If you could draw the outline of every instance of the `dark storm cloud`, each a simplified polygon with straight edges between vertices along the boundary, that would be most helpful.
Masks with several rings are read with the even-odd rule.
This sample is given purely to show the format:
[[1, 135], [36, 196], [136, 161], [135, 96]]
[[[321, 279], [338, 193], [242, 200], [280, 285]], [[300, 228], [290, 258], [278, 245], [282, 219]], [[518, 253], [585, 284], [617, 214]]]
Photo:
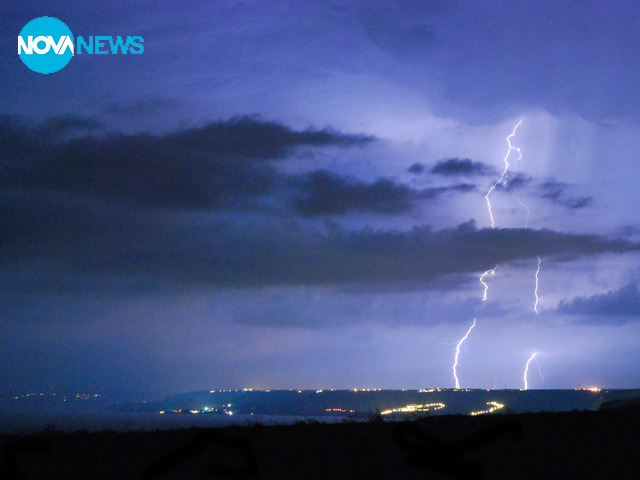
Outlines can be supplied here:
[[299, 183], [304, 192], [303, 196], [294, 200], [293, 205], [294, 211], [304, 216], [311, 217], [320, 215], [341, 214], [354, 211], [394, 214], [407, 212], [412, 210], [416, 192], [404, 185], [398, 184], [392, 180], [382, 178], [371, 184], [358, 181], [353, 178], [337, 175], [325, 170], [318, 170], [306, 175]]
[[601, 316], [636, 316], [640, 315], [640, 292], [636, 283], [630, 283], [618, 289], [609, 291], [603, 294], [598, 294], [587, 297], [577, 297], [572, 300], [563, 300], [558, 304], [557, 312], [565, 314], [572, 314], [590, 316], [594, 315]]
[[518, 173], [508, 175], [505, 187], [501, 184], [498, 185], [497, 188], [504, 188], [509, 191], [516, 190], [525, 187], [533, 181], [533, 178], [528, 176], [521, 172], [516, 172]]
[[623, 252], [640, 249], [640, 245], [616, 240], [609, 240], [597, 235], [583, 235], [567, 234], [545, 230], [517, 229], [477, 229], [472, 221], [452, 229], [434, 231], [426, 226], [414, 228], [408, 231], [362, 229], [356, 232], [338, 231], [326, 238], [333, 250], [346, 253], [350, 257], [367, 259], [363, 265], [370, 265], [373, 272], [387, 279], [424, 281], [443, 275], [481, 271], [496, 264], [531, 258], [539, 251], [541, 256], [554, 257], [571, 253], [575, 255], [592, 254], [606, 251]]
[[455, 158], [444, 160], [439, 162], [431, 169], [431, 173], [436, 175], [453, 176], [491, 175], [496, 173], [494, 168], [481, 162], [473, 162], [467, 158], [463, 159]]
[[337, 175], [325, 170], [317, 170], [306, 175], [297, 182], [302, 195], [295, 199], [292, 206], [295, 212], [307, 217], [336, 214], [344, 214], [350, 212], [368, 212], [384, 214], [397, 214], [410, 212], [415, 208], [416, 202], [422, 199], [433, 199], [445, 193], [455, 191], [463, 193], [475, 190], [473, 185], [466, 184], [417, 190], [396, 182], [391, 179], [381, 178], [373, 183], [362, 182], [350, 177]]
[[91, 118], [62, 115], [52, 117], [36, 125], [28, 127], [26, 122], [19, 117], [15, 116], [0, 115], [0, 159], [3, 163], [2, 167], [6, 169], [13, 165], [23, 166], [24, 162], [32, 158], [34, 153], [44, 154], [52, 148], [52, 146], [76, 136], [98, 129], [101, 124], [96, 120]]
[[[425, 226], [406, 231], [365, 229], [354, 231], [333, 227], [327, 232], [288, 221], [240, 224], [198, 216], [193, 217], [138, 211], [73, 194], [61, 195], [50, 192], [5, 191], [0, 198], [0, 242], [4, 278], [8, 279], [6, 284], [23, 292], [29, 290], [29, 280], [53, 274], [62, 277], [70, 274], [77, 285], [78, 275], [92, 279], [127, 277], [143, 281], [152, 292], [158, 284], [196, 288], [203, 286], [364, 285], [415, 288], [445, 276], [483, 271], [497, 264], [540, 256], [566, 259], [580, 255], [638, 250], [640, 245], [625, 241], [607, 239], [601, 236], [568, 234], [544, 230], [516, 229], [477, 229], [473, 223], [466, 223], [454, 229], [435, 231]], [[101, 281], [95, 280], [87, 285], [100, 285]], [[62, 294], [66, 282], [59, 282]]]
[[[533, 182], [534, 178], [527, 175], [521, 172], [508, 174], [503, 182], [495, 184], [495, 189], [499, 191], [505, 191], [513, 193], [517, 190], [523, 189]], [[493, 182], [497, 181], [498, 179], [497, 177]], [[489, 185], [493, 186], [494, 182]]]
[[418, 175], [426, 171], [426, 166], [421, 163], [417, 162], [413, 164], [407, 169], [410, 173], [412, 173]]
[[539, 189], [541, 197], [549, 200], [554, 203], [568, 208], [574, 210], [586, 207], [591, 205], [593, 201], [593, 198], [588, 196], [576, 196], [570, 195], [567, 191], [571, 189], [571, 186], [563, 182], [553, 179], [549, 179], [540, 185]]
[[275, 182], [276, 174], [268, 161], [285, 157], [293, 150], [300, 147], [347, 146], [371, 143], [372, 137], [343, 134], [329, 129], [295, 131], [279, 123], [264, 121], [256, 117], [240, 117], [161, 135], [152, 134], [87, 136], [66, 139], [59, 137], [70, 130], [94, 126], [88, 120], [67, 117], [30, 127], [13, 119], [4, 120], [0, 125], [0, 154], [6, 165], [0, 186], [32, 190], [47, 190], [88, 195], [148, 209], [164, 208], [193, 209], [219, 208], [234, 200], [265, 195]]
[[280, 123], [262, 120], [258, 117], [242, 116], [226, 121], [212, 123], [200, 128], [194, 128], [167, 135], [166, 139], [171, 144], [185, 147], [189, 149], [198, 149], [209, 152], [218, 152], [223, 155], [254, 160], [280, 159], [291, 153], [292, 149], [303, 146], [313, 146], [317, 147], [332, 146], [338, 146], [345, 147], [370, 143], [375, 139], [371, 136], [344, 134], [331, 129], [295, 131]]

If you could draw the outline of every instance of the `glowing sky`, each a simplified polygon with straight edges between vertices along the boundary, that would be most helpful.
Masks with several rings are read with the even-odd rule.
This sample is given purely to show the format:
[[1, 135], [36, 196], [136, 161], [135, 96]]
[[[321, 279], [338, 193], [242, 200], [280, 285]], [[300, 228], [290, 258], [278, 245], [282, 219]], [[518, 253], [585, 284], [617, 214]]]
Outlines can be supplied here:
[[[477, 317], [477, 324], [461, 347], [457, 373], [462, 387], [521, 388], [526, 362], [534, 352], [544, 378], [533, 367], [528, 373], [528, 388], [639, 387], [640, 369], [640, 216], [640, 126], [639, 7], [636, 2], [335, 2], [259, 1], [92, 3], [30, 1], [1, 6], [2, 53], [0, 61], [0, 383], [4, 391], [21, 393], [50, 387], [144, 397], [188, 390], [219, 388], [418, 388], [453, 386], [452, 364], [457, 343]], [[27, 70], [16, 54], [16, 35], [30, 19], [44, 15], [60, 18], [75, 35], [139, 35], [145, 38], [143, 55], [76, 55], [62, 71], [44, 76]], [[491, 194], [496, 227], [492, 229], [485, 196], [502, 174], [509, 136], [522, 118], [510, 142], [523, 156]], [[537, 256], [540, 260], [538, 315], [534, 311]], [[479, 276], [496, 265], [495, 274], [486, 276], [487, 300]]]

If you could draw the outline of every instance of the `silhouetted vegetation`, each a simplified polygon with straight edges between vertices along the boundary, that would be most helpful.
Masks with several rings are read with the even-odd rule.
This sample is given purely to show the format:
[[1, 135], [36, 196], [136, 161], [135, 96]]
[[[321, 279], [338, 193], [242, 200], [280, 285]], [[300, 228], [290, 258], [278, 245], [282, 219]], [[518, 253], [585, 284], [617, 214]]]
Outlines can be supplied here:
[[635, 479], [640, 468], [640, 437], [636, 431], [640, 421], [640, 408], [637, 403], [626, 403], [599, 411], [593, 411], [467, 416], [462, 415], [414, 417], [409, 421], [385, 421], [379, 411], [372, 411], [369, 421], [354, 421], [332, 424], [304, 421], [294, 425], [227, 427], [216, 429], [193, 429], [148, 432], [64, 432], [51, 428], [33, 435], [0, 436], [0, 449], [3, 455], [0, 471], [4, 478], [32, 480], [41, 478], [88, 479], [203, 479], [226, 478], [293, 479], [361, 478], [374, 479], [552, 479]]

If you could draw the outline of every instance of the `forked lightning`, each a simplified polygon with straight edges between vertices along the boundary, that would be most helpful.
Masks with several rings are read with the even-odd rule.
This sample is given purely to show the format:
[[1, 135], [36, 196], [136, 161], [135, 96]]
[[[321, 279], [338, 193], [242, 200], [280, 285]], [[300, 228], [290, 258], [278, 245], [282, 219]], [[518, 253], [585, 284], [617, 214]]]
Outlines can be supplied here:
[[455, 358], [453, 368], [453, 373], [455, 381], [455, 388], [457, 389], [461, 388], [457, 374], [457, 368], [459, 355], [461, 346], [470, 334], [471, 330], [475, 327], [476, 323], [475, 317], [473, 323], [464, 336], [458, 343], [456, 347]]

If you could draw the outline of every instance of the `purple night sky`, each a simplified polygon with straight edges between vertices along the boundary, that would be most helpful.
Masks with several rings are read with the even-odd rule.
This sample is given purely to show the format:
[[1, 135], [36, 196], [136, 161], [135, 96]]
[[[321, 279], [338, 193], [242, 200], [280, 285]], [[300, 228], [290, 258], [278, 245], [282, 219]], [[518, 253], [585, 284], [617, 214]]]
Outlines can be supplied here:
[[[463, 388], [521, 388], [526, 361], [535, 351], [539, 367], [529, 372], [529, 388], [640, 387], [640, 88], [640, 6], [634, 1], [594, 2], [552, 1], [409, 1], [365, 2], [311, 1], [69, 2], [9, 2], [0, 7], [0, 260], [0, 395], [54, 389], [106, 393], [126, 398], [147, 398], [181, 391], [220, 388], [421, 388], [454, 386], [452, 367], [456, 344], [476, 318], [477, 324], [461, 349], [458, 372]], [[28, 20], [48, 15], [64, 21], [75, 35], [143, 36], [143, 55], [76, 55], [63, 70], [46, 76], [29, 71], [16, 54], [16, 37]], [[507, 177], [490, 195], [496, 227], [492, 225], [485, 196], [504, 171], [509, 136], [522, 118], [512, 138]], [[482, 272], [496, 267], [483, 302]], [[540, 260], [538, 315], [534, 311], [537, 256]]]

